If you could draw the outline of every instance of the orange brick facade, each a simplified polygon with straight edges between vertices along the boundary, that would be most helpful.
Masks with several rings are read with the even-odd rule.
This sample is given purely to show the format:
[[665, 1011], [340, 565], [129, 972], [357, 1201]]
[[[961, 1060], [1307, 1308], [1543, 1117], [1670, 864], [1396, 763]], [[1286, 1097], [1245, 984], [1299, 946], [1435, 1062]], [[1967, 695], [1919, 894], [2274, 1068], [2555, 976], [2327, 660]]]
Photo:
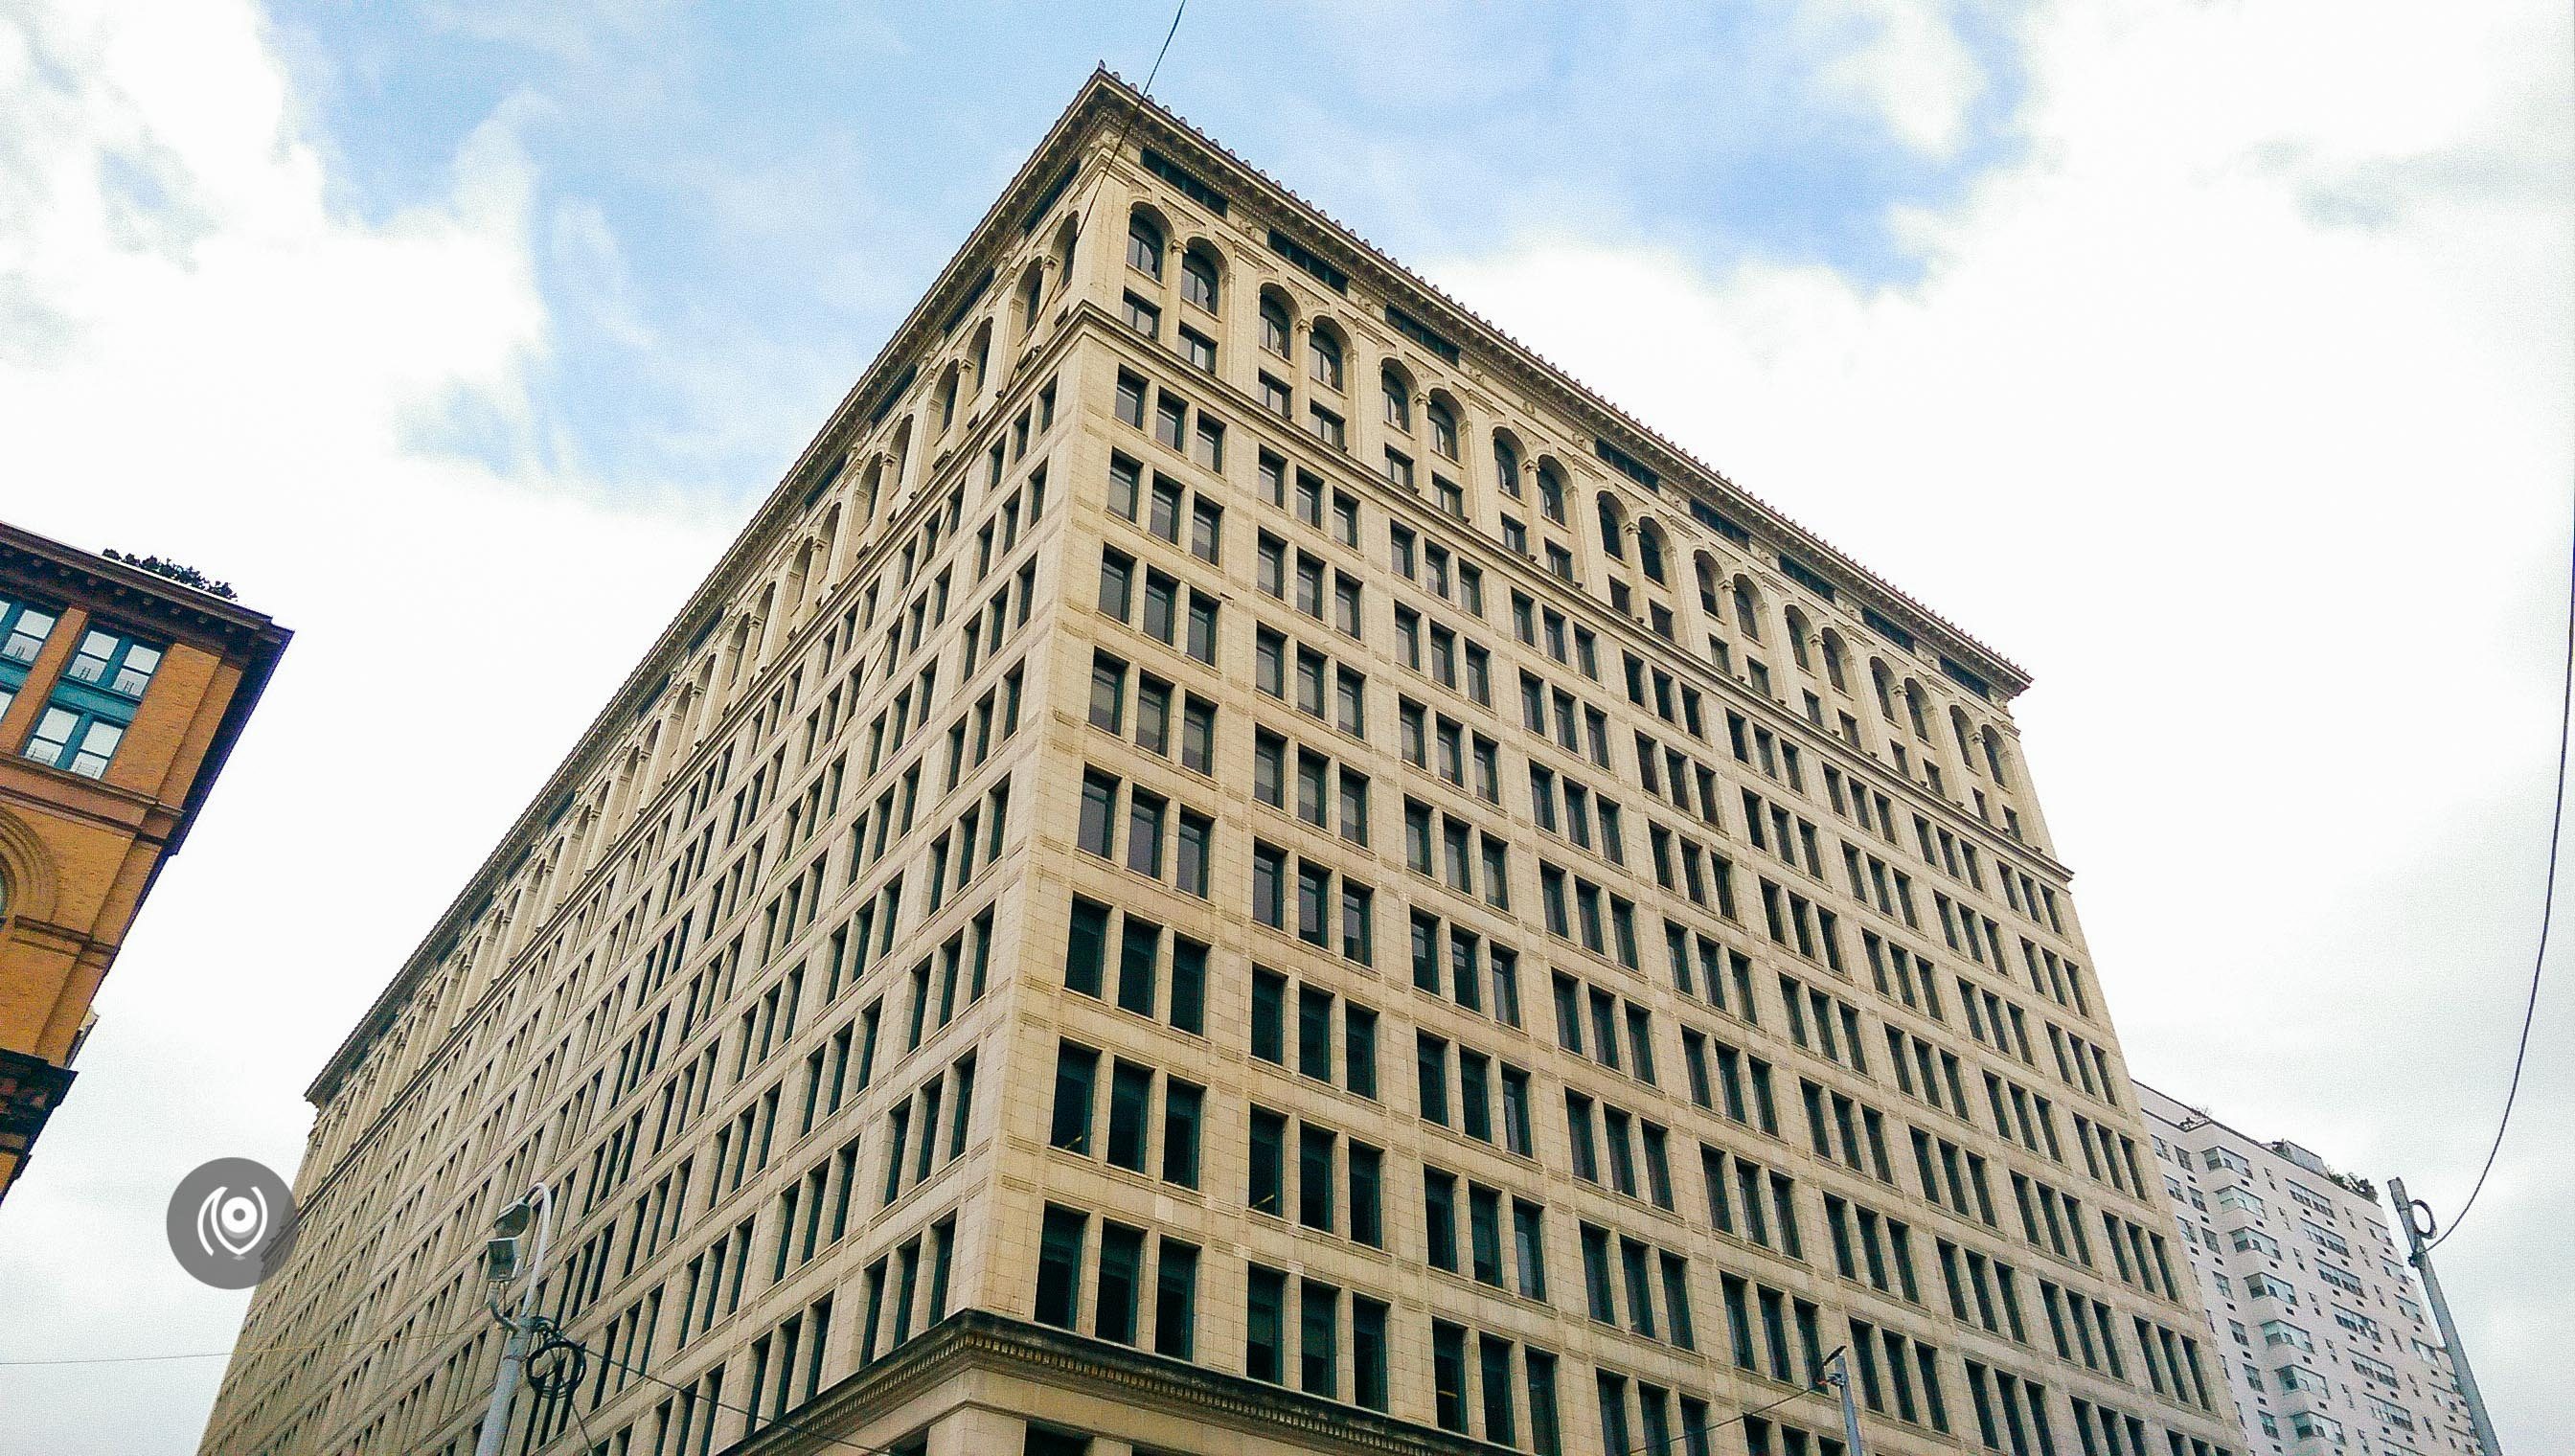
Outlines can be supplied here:
[[[180, 845], [289, 636], [265, 617], [144, 570], [0, 525], [0, 627], [8, 628], [0, 717], [0, 1198], [15, 1183], [45, 1122], [67, 1092], [94, 998], [165, 859]], [[50, 727], [68, 721], [85, 694], [131, 715], [101, 762], [57, 744]], [[89, 679], [102, 666], [125, 669], [105, 687], [133, 683], [133, 695], [102, 693]], [[133, 658], [99, 656], [97, 645], [111, 643]], [[154, 659], [142, 673], [130, 670], [146, 654]]]

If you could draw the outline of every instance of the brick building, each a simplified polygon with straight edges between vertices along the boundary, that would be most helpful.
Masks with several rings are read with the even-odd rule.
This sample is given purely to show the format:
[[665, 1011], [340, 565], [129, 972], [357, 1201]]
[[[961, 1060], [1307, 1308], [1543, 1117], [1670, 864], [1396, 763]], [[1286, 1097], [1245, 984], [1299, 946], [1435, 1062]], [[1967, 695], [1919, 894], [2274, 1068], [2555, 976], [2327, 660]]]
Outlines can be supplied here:
[[290, 637], [267, 618], [176, 574], [93, 554], [0, 524], [0, 1198], [24, 1170], [36, 1139], [74, 1081], [73, 1061], [91, 1022], [91, 1002], [164, 862], [178, 850]]

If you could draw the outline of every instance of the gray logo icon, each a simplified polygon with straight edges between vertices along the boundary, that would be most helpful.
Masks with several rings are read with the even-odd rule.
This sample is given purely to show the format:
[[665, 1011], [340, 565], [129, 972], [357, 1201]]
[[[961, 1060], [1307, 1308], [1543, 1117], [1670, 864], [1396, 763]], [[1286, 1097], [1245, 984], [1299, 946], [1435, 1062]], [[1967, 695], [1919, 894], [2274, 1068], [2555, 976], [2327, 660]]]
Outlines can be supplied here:
[[222, 1158], [201, 1165], [180, 1182], [167, 1208], [165, 1227], [173, 1254], [190, 1275], [211, 1286], [226, 1289], [248, 1288], [260, 1282], [285, 1262], [298, 1233], [298, 1211], [288, 1185], [266, 1166], [244, 1158]]

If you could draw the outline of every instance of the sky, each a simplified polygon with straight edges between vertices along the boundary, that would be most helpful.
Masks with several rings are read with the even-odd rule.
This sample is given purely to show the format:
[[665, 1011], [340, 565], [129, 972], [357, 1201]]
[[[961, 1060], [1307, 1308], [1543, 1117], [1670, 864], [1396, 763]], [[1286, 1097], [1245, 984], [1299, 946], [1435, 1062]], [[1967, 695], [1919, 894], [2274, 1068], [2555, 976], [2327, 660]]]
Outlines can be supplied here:
[[[2563, 4], [1778, 0], [1702, 7], [1193, 3], [1154, 95], [1641, 419], [2032, 671], [2015, 716], [2133, 1071], [2257, 1136], [2289, 1136], [2364, 1177], [2401, 1176], [2446, 1219], [2467, 1193], [2502, 1103], [2542, 898], [2575, 462], [2575, 39]], [[161, 1243], [167, 1192], [199, 1161], [236, 1154], [292, 1170], [311, 1116], [302, 1090], [1099, 61], [1141, 81], [1171, 16], [1163, 6], [762, 6], [14, 1], [0, 18], [0, 518], [82, 546], [175, 556], [227, 581], [298, 634], [256, 718], [106, 981], [77, 1084], [0, 1216], [0, 1450], [188, 1452], [221, 1380], [220, 1357], [56, 1367], [10, 1360], [222, 1353], [247, 1300], [189, 1281]], [[2575, 1200], [2575, 997], [2543, 998], [2511, 1139], [2441, 1269], [2508, 1447], [2545, 1450], [2575, 1424], [2575, 1247], [2552, 1212]]]

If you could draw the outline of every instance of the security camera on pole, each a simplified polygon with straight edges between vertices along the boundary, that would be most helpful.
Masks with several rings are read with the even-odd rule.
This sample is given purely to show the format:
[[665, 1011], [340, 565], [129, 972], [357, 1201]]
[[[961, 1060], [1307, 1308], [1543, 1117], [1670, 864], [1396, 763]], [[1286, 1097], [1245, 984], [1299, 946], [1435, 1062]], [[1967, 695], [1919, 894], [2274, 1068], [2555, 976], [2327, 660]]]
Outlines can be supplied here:
[[[522, 1379], [532, 1338], [546, 1321], [533, 1310], [537, 1289], [545, 1268], [553, 1219], [550, 1188], [540, 1182], [498, 1215], [485, 1251], [485, 1274], [491, 1290], [489, 1304], [495, 1318], [509, 1331], [491, 1400], [478, 1440], [477, 1456], [498, 1456], [509, 1424], [511, 1403]], [[502, 1302], [509, 1284], [523, 1282], [516, 1316], [503, 1312]], [[531, 1225], [537, 1226], [533, 1257], [522, 1269], [522, 1244]]]
[[1850, 1359], [1848, 1347], [1843, 1345], [1831, 1353], [1822, 1380], [1836, 1391], [1845, 1434], [1847, 1456], [1864, 1456], [1857, 1412], [1850, 1380]]

